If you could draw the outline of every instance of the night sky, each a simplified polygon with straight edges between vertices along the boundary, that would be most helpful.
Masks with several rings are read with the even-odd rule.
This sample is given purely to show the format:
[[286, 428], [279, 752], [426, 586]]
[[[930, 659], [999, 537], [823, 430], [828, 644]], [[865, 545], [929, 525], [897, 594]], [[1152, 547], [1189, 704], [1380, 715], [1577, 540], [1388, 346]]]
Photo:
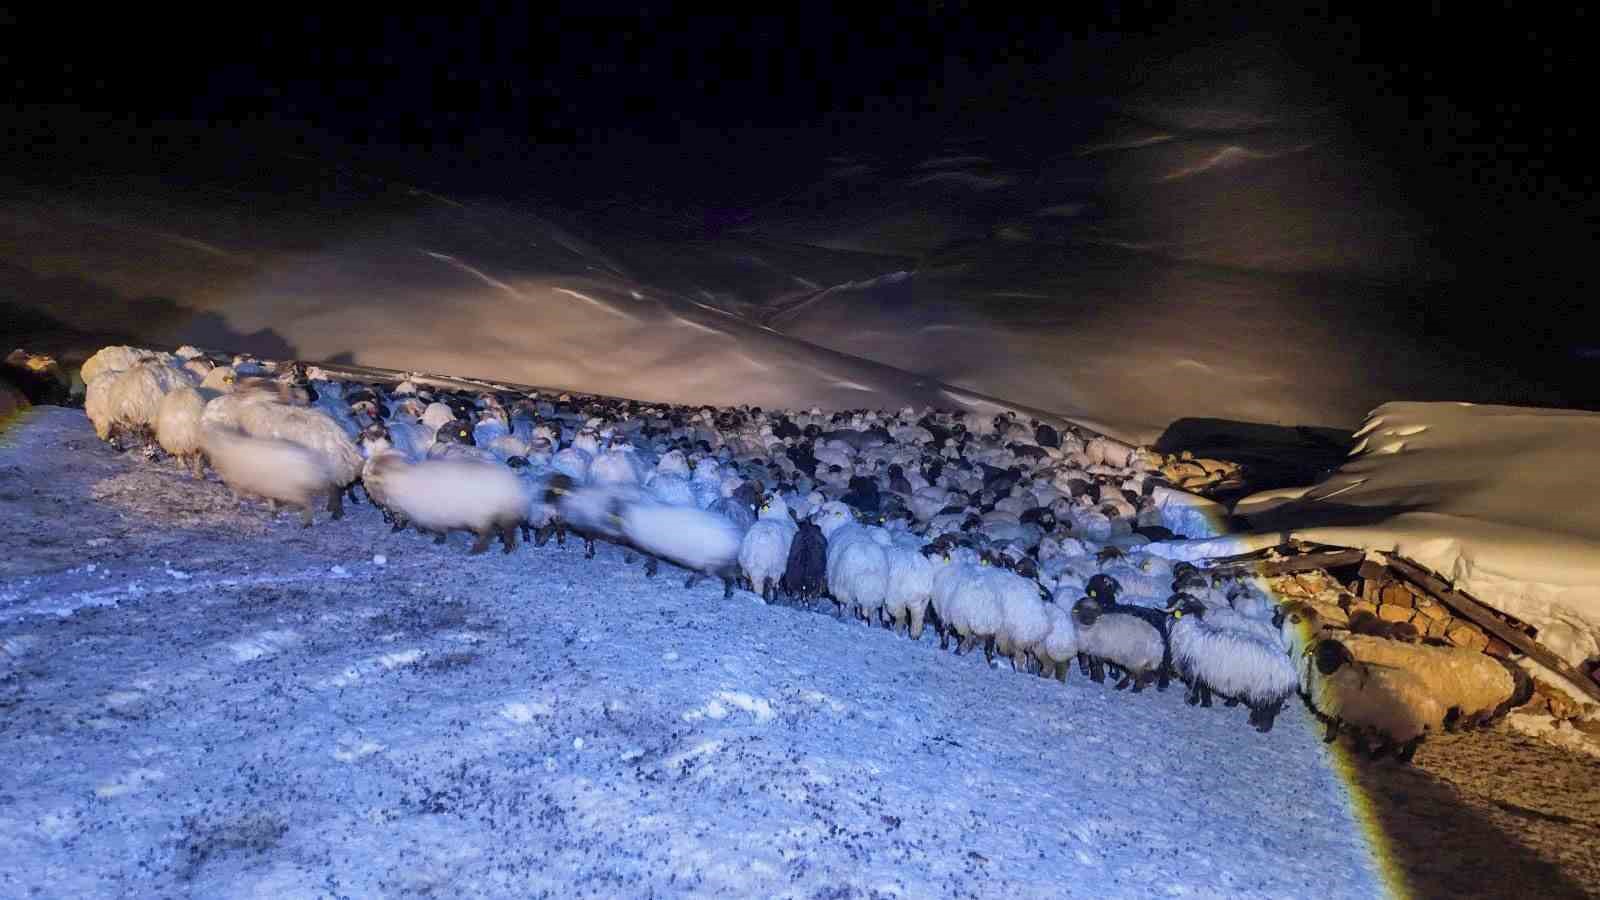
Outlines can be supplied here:
[[1299, 68], [1298, 95], [1332, 106], [1355, 140], [1380, 156], [1405, 200], [1429, 222], [1432, 240], [1475, 299], [1452, 298], [1416, 320], [1441, 340], [1515, 344], [1520, 352], [1567, 358], [1600, 351], [1587, 262], [1596, 180], [1587, 168], [1593, 118], [1572, 89], [1592, 75], [1581, 54], [1592, 23], [1582, 10], [1459, 11], [1438, 15], [1426, 7], [1354, 21], [1332, 13], [1175, 15], [1163, 7], [1110, 5], [1066, 18], [981, 15], [978, 4], [865, 5], [837, 15], [690, 16], [663, 7], [572, 4], [568, 10], [482, 7], [424, 19], [300, 17], [247, 7], [174, 22], [153, 12], [117, 21], [49, 22], [11, 13], [3, 81], [13, 96], [6, 156], [9, 169], [40, 180], [147, 165], [151, 122], [183, 122], [197, 149], [278, 140], [443, 191], [502, 199], [547, 198], [577, 209], [618, 199], [715, 223], [808, 182], [829, 151], [925, 146], [967, 134], [1011, 142], [1022, 152], [1082, 142], [1111, 114], [1111, 100], [1133, 90], [1168, 56], [1250, 34], [1269, 36]]

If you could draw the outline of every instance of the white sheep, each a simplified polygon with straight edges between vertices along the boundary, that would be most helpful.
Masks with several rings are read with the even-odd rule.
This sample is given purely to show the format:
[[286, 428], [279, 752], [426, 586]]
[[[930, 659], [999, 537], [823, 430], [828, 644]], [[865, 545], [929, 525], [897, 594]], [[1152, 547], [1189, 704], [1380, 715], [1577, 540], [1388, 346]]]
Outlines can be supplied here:
[[[1269, 628], [1264, 637], [1258, 631], [1240, 626], [1249, 622], [1227, 610], [1210, 611], [1196, 599], [1181, 594], [1174, 598], [1169, 636], [1173, 664], [1190, 687], [1186, 702], [1209, 707], [1211, 691], [1230, 699], [1228, 703], [1243, 702], [1251, 709], [1250, 723], [1263, 733], [1270, 730], [1277, 715], [1298, 686], [1296, 667], [1279, 645], [1277, 633]], [[1231, 614], [1236, 621], [1228, 620], [1226, 614]]]
[[[252, 437], [290, 441], [318, 453], [324, 460], [328, 470], [343, 490], [330, 496], [329, 510], [336, 519], [342, 517], [342, 494], [350, 489], [362, 476], [364, 458], [359, 448], [342, 427], [318, 409], [268, 401], [245, 403], [237, 413], [238, 424], [245, 433]], [[223, 395], [207, 404], [207, 412], [214, 405], [229, 398]]]
[[516, 528], [527, 516], [529, 501], [523, 482], [507, 467], [469, 462], [437, 461], [409, 463], [398, 453], [380, 453], [373, 458], [373, 465], [367, 469], [366, 477], [375, 479], [377, 493], [393, 511], [420, 529], [437, 534], [436, 543], [443, 543], [450, 530], [468, 530], [478, 537], [469, 552], [478, 554], [487, 550], [490, 540], [498, 534], [508, 554], [516, 547]]
[[613, 501], [611, 513], [623, 536], [631, 545], [654, 558], [665, 559], [691, 571], [685, 586], [692, 587], [702, 575], [715, 575], [723, 579], [725, 599], [730, 597], [736, 576], [742, 536], [736, 527], [722, 516], [696, 508], [617, 499]]
[[337, 494], [338, 487], [322, 456], [299, 445], [286, 441], [252, 438], [239, 432], [220, 428], [205, 428], [202, 432], [202, 447], [217, 473], [237, 497], [257, 497], [265, 499], [276, 509], [276, 504], [282, 502], [301, 510], [304, 525], [308, 527], [313, 523], [312, 503], [322, 493]]
[[124, 370], [106, 371], [86, 384], [85, 411], [100, 439], [117, 444], [124, 435], [153, 435], [162, 399], [166, 393], [179, 387], [192, 387], [195, 383], [188, 374], [158, 361], [146, 359]]
[[1001, 654], [1011, 657], [1014, 671], [1026, 673], [1029, 667], [1028, 658], [1035, 648], [1050, 633], [1050, 623], [1037, 584], [1003, 568], [991, 566], [982, 574], [1001, 607], [1001, 624], [996, 636], [997, 648]]
[[995, 583], [989, 578], [990, 568], [987, 561], [980, 559], [978, 563], [955, 563], [959, 571], [940, 580], [941, 573], [935, 573], [934, 605], [945, 627], [960, 639], [954, 651], [959, 655], [970, 651], [982, 640], [986, 660], [992, 663], [996, 646], [996, 639], [1003, 625], [1004, 611], [1001, 599], [995, 591]]
[[858, 524], [850, 507], [838, 501], [829, 501], [822, 506], [813, 519], [827, 539], [827, 580], [829, 592], [834, 599], [836, 616], [846, 609], [853, 610], [870, 624], [872, 620], [868, 616], [881, 610], [887, 589], [888, 563], [884, 550], [889, 541], [887, 533]]
[[1369, 736], [1379, 739], [1371, 754], [1375, 758], [1392, 748], [1403, 763], [1410, 761], [1419, 742], [1442, 725], [1445, 712], [1420, 679], [1408, 671], [1358, 661], [1340, 641], [1322, 638], [1301, 657], [1301, 679], [1309, 704], [1328, 724], [1325, 741], [1333, 742], [1342, 726], [1355, 729], [1358, 742], [1364, 743]]
[[932, 592], [936, 564], [923, 553], [920, 546], [909, 546], [897, 540], [894, 545], [885, 550], [888, 563], [888, 576], [884, 604], [885, 613], [889, 616], [892, 627], [897, 631], [903, 627], [911, 640], [920, 640], [923, 630]]
[[1451, 731], [1458, 726], [1477, 727], [1485, 725], [1531, 699], [1532, 683], [1526, 673], [1518, 667], [1477, 651], [1456, 647], [1406, 643], [1368, 635], [1350, 634], [1342, 638], [1346, 648], [1362, 663], [1406, 670], [1420, 681], [1446, 712], [1442, 723]]
[[1080, 653], [1089, 659], [1091, 678], [1097, 682], [1103, 681], [1102, 663], [1110, 662], [1125, 672], [1115, 689], [1122, 690], [1132, 683], [1134, 692], [1138, 692], [1152, 680], [1158, 677], [1164, 678], [1167, 661], [1167, 645], [1161, 630], [1143, 617], [1133, 614], [1134, 607], [1121, 608], [1131, 611], [1122, 611], [1114, 604], [1104, 604], [1092, 598], [1082, 597], [1073, 606], [1073, 617], [1077, 629]]
[[797, 532], [797, 527], [790, 515], [788, 506], [781, 496], [773, 495], [762, 506], [756, 521], [744, 535], [738, 554], [739, 563], [747, 583], [752, 590], [760, 593], [764, 601], [770, 603], [774, 587], [779, 584], [786, 567], [791, 545]]
[[92, 382], [104, 374], [127, 370], [142, 362], [151, 361], [166, 363], [176, 358], [169, 355], [124, 345], [110, 345], [102, 348], [86, 360], [80, 368], [79, 376], [86, 385]]
[[1058, 602], [1050, 602], [1043, 605], [1049, 625], [1049, 632], [1034, 648], [1034, 654], [1041, 664], [1041, 677], [1054, 677], [1059, 681], [1065, 682], [1071, 661], [1080, 653], [1077, 631], [1070, 609]]
[[189, 386], [180, 386], [166, 394], [159, 405], [156, 423], [156, 439], [161, 448], [187, 465], [195, 478], [203, 476], [204, 458], [202, 443], [201, 420], [207, 400], [200, 390]]

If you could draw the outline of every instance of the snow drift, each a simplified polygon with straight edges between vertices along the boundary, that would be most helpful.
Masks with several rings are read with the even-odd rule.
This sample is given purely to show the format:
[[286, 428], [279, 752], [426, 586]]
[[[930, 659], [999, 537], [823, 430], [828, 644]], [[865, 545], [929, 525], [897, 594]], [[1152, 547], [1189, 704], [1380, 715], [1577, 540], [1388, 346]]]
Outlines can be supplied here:
[[1350, 460], [1328, 479], [1312, 487], [1262, 493], [1242, 500], [1234, 510], [1275, 539], [1288, 529], [1294, 538], [1397, 553], [1432, 568], [1489, 605], [1538, 626], [1540, 640], [1574, 666], [1600, 654], [1600, 482], [1595, 453], [1600, 447], [1600, 413], [1461, 403], [1396, 402], [1378, 407], [1368, 416]]

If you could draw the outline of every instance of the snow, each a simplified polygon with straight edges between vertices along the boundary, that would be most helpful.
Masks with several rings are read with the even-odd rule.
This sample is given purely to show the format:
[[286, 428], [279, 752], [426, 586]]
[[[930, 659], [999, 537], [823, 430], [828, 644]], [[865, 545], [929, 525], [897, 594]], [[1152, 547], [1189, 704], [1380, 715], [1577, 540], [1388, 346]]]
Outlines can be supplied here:
[[95, 444], [82, 413], [46, 408], [8, 436], [0, 470], [24, 475], [0, 490], [0, 526], [23, 539], [0, 562], [0, 795], [0, 895], [104, 896], [128, 893], [207, 896], [1025, 896], [1374, 896], [1381, 878], [1320, 735], [1297, 705], [1265, 736], [1248, 729], [1241, 710], [1191, 710], [1178, 691], [1127, 696], [1072, 675], [1066, 685], [1012, 673], [874, 628], [760, 603], [743, 591], [726, 603], [711, 581], [689, 591], [669, 571], [651, 580], [607, 544], [588, 562], [577, 545], [468, 557], [459, 535], [442, 548], [410, 532], [392, 536], [368, 504], [307, 530], [258, 506], [236, 507], [223, 487]]
[[1396, 402], [1374, 409], [1359, 432], [1352, 458], [1327, 480], [1308, 488], [1255, 495], [1237, 503], [1234, 512], [1300, 539], [1402, 554], [1430, 568], [1489, 605], [1539, 627], [1541, 641], [1574, 666], [1600, 654], [1600, 503], [1600, 468], [1594, 464], [1600, 443], [1600, 414], [1580, 411], [1458, 403]]

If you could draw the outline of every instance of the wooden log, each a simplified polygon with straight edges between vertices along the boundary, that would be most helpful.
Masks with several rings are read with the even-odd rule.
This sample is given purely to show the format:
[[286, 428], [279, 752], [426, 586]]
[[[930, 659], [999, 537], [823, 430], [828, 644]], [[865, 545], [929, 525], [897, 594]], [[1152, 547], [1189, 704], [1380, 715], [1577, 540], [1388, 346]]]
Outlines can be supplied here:
[[1525, 633], [1503, 622], [1492, 610], [1465, 593], [1455, 589], [1440, 576], [1403, 557], [1386, 556], [1390, 567], [1403, 577], [1427, 591], [1436, 599], [1487, 632], [1569, 681], [1596, 701], [1600, 701], [1600, 686]]
[[1324, 550], [1278, 560], [1257, 559], [1249, 562], [1235, 562], [1217, 567], [1213, 570], [1226, 575], [1244, 575], [1253, 574], [1265, 576], [1288, 574], [1354, 565], [1365, 559], [1365, 550]]

